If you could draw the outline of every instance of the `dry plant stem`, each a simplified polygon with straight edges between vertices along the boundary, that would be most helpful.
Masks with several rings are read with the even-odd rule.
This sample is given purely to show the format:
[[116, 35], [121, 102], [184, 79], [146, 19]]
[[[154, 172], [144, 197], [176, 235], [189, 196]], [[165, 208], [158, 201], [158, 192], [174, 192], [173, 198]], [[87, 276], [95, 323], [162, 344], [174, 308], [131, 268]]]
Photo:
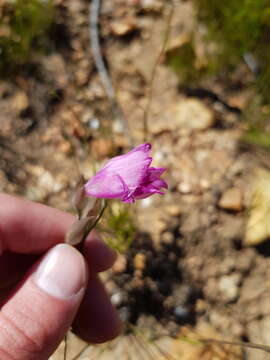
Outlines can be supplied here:
[[266, 346], [266, 345], [252, 343], [236, 341], [236, 342], [227, 341], [212, 339], [201, 339], [200, 341], [203, 343], [207, 343], [211, 342], [220, 344], [240, 346], [242, 347], [249, 348], [258, 349], [268, 353], [270, 353], [270, 346]]
[[108, 203], [109, 202], [105, 201], [103, 206], [98, 216], [92, 225], [88, 228], [86, 228], [86, 229], [80, 244], [78, 245], [83, 244], [83, 243], [89, 234], [97, 225], [102, 217], [104, 212], [108, 205]]
[[154, 83], [158, 66], [159, 65], [163, 55], [165, 53], [169, 38], [170, 34], [171, 23], [173, 14], [174, 7], [172, 1], [170, 1], [170, 9], [166, 23], [166, 27], [165, 32], [162, 48], [155, 62], [152, 72], [150, 80], [148, 93], [147, 102], [144, 112], [143, 117], [143, 131], [144, 137], [143, 142], [146, 142], [148, 139], [149, 128], [148, 125], [148, 120], [151, 108], [151, 106], [153, 95]]
[[105, 64], [102, 54], [99, 38], [99, 32], [98, 28], [99, 24], [99, 17], [101, 4], [101, 0], [91, 0], [90, 4], [89, 15], [89, 27], [91, 46], [93, 56], [96, 67], [102, 83], [108, 98], [111, 104], [111, 107], [114, 118], [122, 123], [123, 129], [126, 136], [130, 142], [130, 146], [134, 145], [131, 137], [128, 125], [121, 108], [118, 102], [115, 90], [112, 83], [111, 78]]
[[68, 348], [67, 344], [68, 338], [68, 334], [66, 334], [64, 338], [64, 360], [67, 360], [67, 346]]

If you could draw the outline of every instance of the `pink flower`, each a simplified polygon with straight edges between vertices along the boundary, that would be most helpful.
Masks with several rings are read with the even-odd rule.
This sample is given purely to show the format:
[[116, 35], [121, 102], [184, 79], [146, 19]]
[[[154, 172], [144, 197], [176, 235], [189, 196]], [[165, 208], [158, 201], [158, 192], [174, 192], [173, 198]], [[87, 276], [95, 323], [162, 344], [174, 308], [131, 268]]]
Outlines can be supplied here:
[[168, 187], [167, 183], [163, 180], [159, 178], [165, 170], [164, 168], [158, 168], [150, 167], [152, 160], [150, 156], [151, 145], [147, 143], [138, 146], [126, 154], [118, 156], [113, 158], [85, 184], [84, 188], [87, 196], [91, 197], [113, 199], [120, 199], [125, 202], [130, 203], [135, 201], [135, 199], [141, 199], [146, 198], [156, 193], [163, 195], [165, 193], [160, 189]]

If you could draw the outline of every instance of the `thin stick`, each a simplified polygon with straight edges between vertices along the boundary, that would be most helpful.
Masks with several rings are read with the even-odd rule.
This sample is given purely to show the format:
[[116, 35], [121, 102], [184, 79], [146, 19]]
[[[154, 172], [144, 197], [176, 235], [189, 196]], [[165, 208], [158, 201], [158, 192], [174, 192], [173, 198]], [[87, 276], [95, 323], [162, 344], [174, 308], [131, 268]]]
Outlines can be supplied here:
[[201, 339], [200, 341], [204, 343], [212, 342], [222, 344], [232, 345], [244, 347], [256, 349], [258, 349], [268, 353], [270, 353], [270, 346], [263, 345], [261, 344], [257, 344], [253, 343], [236, 341], [236, 342], [227, 341], [212, 339]]
[[99, 32], [98, 27], [100, 10], [101, 4], [101, 0], [92, 0], [90, 4], [89, 15], [89, 29], [91, 45], [92, 52], [94, 61], [99, 75], [105, 91], [109, 100], [110, 100], [112, 112], [115, 120], [119, 120], [122, 124], [125, 135], [130, 139], [130, 146], [133, 142], [130, 133], [127, 121], [125, 120], [124, 115], [121, 108], [118, 103], [116, 93], [112, 83], [111, 78], [105, 64], [102, 54], [99, 37]]
[[64, 338], [64, 360], [67, 360], [67, 350], [68, 344], [67, 346], [68, 335], [66, 334]]
[[108, 205], [108, 202], [105, 200], [104, 204], [98, 216], [92, 225], [88, 228], [87, 227], [84, 233], [83, 237], [80, 243], [81, 244], [83, 244], [85, 240], [89, 234], [96, 226], [99, 222], [104, 212]]
[[147, 141], [149, 129], [148, 131], [148, 119], [151, 107], [152, 99], [153, 98], [154, 82], [155, 79], [158, 66], [163, 55], [165, 53], [169, 38], [170, 32], [171, 23], [173, 14], [174, 7], [172, 2], [170, 5], [170, 10], [166, 24], [166, 26], [164, 38], [162, 48], [155, 62], [152, 72], [150, 80], [148, 97], [147, 98], [147, 102], [143, 116], [143, 124], [144, 142]]

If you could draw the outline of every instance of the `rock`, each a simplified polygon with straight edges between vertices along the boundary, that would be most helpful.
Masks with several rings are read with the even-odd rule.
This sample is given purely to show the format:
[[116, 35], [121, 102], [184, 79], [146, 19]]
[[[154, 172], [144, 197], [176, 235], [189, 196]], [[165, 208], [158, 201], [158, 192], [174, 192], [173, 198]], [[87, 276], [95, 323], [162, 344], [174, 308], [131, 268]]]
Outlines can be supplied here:
[[173, 204], [169, 204], [171, 205], [165, 205], [164, 207], [164, 211], [170, 215], [171, 216], [176, 216], [180, 215], [182, 211], [181, 212], [181, 207], [179, 205]]
[[243, 194], [240, 188], [232, 187], [224, 192], [221, 197], [218, 204], [219, 207], [226, 210], [237, 211], [241, 211], [243, 208]]
[[207, 305], [208, 307], [207, 301], [206, 303], [203, 299], [199, 299], [196, 301], [195, 308], [196, 313], [201, 314], [205, 313], [207, 310]]
[[[270, 346], [270, 316], [267, 316], [262, 319], [256, 319], [252, 321], [248, 324], [248, 335], [250, 342], [262, 344], [268, 346]], [[245, 351], [247, 352], [248, 360], [268, 360], [269, 358], [269, 353], [263, 352], [265, 351], [247, 349], [249, 350]]]
[[188, 130], [204, 130], [209, 128], [214, 125], [215, 120], [213, 111], [212, 111], [205, 105], [199, 100], [190, 98], [191, 99], [186, 99], [179, 102], [172, 108], [172, 112], [171, 116], [173, 117], [174, 121], [176, 121], [179, 127]]
[[91, 142], [91, 148], [95, 155], [98, 159], [103, 159], [110, 156], [112, 154], [113, 150], [113, 143], [111, 139], [98, 138], [100, 139], [96, 139]]
[[270, 172], [265, 170], [260, 169], [257, 172], [256, 180], [251, 191], [251, 196], [249, 206], [249, 214], [247, 223], [245, 236], [243, 241], [244, 245], [257, 245], [270, 238]]
[[23, 91], [20, 90], [13, 96], [11, 105], [15, 111], [19, 114], [25, 110], [29, 107], [29, 102], [27, 94]]
[[234, 274], [222, 276], [219, 281], [218, 284], [219, 289], [224, 297], [225, 300], [229, 302], [235, 301], [238, 297], [239, 293], [239, 286], [241, 279], [241, 275], [238, 273], [234, 273]]
[[49, 192], [59, 192], [64, 186], [64, 185], [57, 181], [52, 174], [48, 171], [44, 170], [44, 171], [40, 176], [38, 179], [38, 186], [39, 186]]
[[239, 242], [239, 239], [242, 239], [244, 234], [245, 226], [245, 219], [241, 216], [235, 216], [235, 214], [232, 214], [224, 213], [219, 215], [220, 226], [217, 231], [217, 236], [221, 237], [220, 238], [220, 239], [224, 239], [227, 243], [229, 242], [233, 243], [234, 242]]
[[192, 191], [192, 185], [186, 182], [182, 182], [178, 185], [177, 189], [178, 189], [180, 193], [185, 194], [190, 194]]
[[134, 267], [136, 270], [140, 270], [143, 271], [145, 267], [146, 263], [146, 258], [145, 254], [141, 253], [139, 253], [135, 255], [134, 260]]
[[148, 11], [157, 12], [157, 13], [161, 12], [164, 6], [164, 2], [161, 0], [129, 0], [130, 4], [132, 5], [136, 5], [141, 7], [145, 10]]
[[35, 180], [35, 186], [28, 186], [25, 194], [27, 198], [33, 201], [43, 201], [45, 196], [52, 195], [53, 193], [57, 193], [63, 189], [66, 185], [65, 180], [60, 177], [62, 176], [57, 176], [57, 178], [49, 171], [44, 168], [44, 167], [36, 165], [32, 165], [28, 164], [26, 167], [29, 172]]
[[174, 315], [176, 319], [176, 321], [185, 321], [189, 318], [190, 314], [190, 310], [186, 307], [180, 306], [176, 306], [173, 312]]
[[119, 291], [115, 293], [110, 297], [111, 301], [114, 306], [119, 306], [123, 303], [124, 299], [124, 296], [122, 292]]
[[111, 25], [112, 33], [117, 36], [124, 36], [130, 33], [136, 29], [135, 23], [133, 21], [127, 22], [116, 21], [116, 22], [111, 23]]
[[171, 232], [167, 231], [163, 233], [162, 232], [161, 237], [162, 243], [166, 245], [173, 245], [174, 241], [174, 236]]
[[43, 70], [45, 74], [43, 75], [47, 78], [50, 77], [56, 83], [58, 87], [63, 88], [68, 85], [68, 77], [65, 66], [65, 62], [62, 56], [58, 54], [55, 53], [53, 54], [43, 58], [42, 61]]
[[84, 69], [79, 68], [75, 73], [74, 77], [77, 85], [80, 87], [81, 87], [85, 86], [88, 82], [89, 78], [89, 72], [84, 70]]
[[124, 255], [120, 254], [122, 255], [118, 255], [117, 259], [112, 268], [113, 273], [115, 273], [116, 274], [125, 272], [125, 271], [127, 267], [127, 259]]

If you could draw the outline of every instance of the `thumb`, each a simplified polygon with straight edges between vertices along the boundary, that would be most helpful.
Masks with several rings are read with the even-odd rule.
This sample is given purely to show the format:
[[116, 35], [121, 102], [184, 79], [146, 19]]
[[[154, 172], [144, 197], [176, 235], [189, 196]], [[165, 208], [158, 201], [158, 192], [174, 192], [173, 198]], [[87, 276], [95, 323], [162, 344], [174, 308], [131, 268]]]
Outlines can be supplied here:
[[56, 246], [47, 253], [38, 265], [33, 268], [24, 280], [6, 302], [0, 310], [0, 360], [18, 360], [44, 360], [49, 358], [64, 337], [73, 320], [84, 294], [87, 281], [87, 267], [81, 254], [75, 249], [69, 245], [61, 244]]

